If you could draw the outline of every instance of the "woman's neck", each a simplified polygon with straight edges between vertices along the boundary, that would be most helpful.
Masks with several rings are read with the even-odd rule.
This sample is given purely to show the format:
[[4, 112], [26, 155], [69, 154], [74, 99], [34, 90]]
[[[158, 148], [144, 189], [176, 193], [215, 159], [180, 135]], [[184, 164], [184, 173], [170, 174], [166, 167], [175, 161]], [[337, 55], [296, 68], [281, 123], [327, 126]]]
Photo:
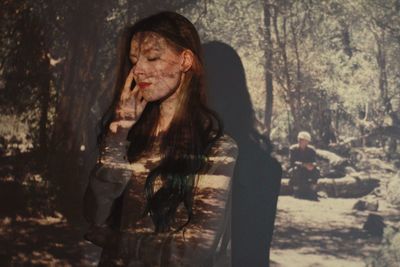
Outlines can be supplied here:
[[171, 123], [176, 110], [178, 104], [177, 99], [171, 99], [169, 98], [160, 104], [160, 116], [158, 124], [158, 128], [157, 132], [162, 132], [166, 131], [169, 127]]
[[[182, 89], [182, 83], [181, 81], [179, 86], [174, 93], [162, 101], [160, 105], [160, 116], [157, 128], [157, 133], [161, 132], [165, 132], [169, 127], [171, 123], [177, 109], [179, 105], [180, 99], [180, 93]], [[181, 77], [182, 81], [183, 77]]]

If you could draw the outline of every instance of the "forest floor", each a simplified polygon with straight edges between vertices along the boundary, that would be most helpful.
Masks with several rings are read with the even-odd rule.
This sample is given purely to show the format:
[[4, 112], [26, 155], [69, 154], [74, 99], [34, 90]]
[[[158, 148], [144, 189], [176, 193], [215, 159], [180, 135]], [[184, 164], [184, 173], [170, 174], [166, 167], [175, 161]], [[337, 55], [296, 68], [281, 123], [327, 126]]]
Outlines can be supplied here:
[[[84, 229], [69, 224], [62, 214], [53, 210], [39, 214], [31, 210], [38, 206], [44, 207], [43, 203], [50, 201], [48, 194], [40, 193], [40, 187], [30, 187], [27, 179], [39, 180], [35, 167], [24, 163], [29, 162], [29, 158], [17, 159], [22, 164], [11, 167], [11, 163], [3, 161], [0, 170], [0, 266], [95, 266], [100, 252], [98, 248], [90, 244], [82, 239]], [[291, 196], [280, 196], [278, 203], [278, 210], [276, 224], [271, 252], [272, 267], [343, 266], [347, 267], [358, 266], [365, 266], [366, 260], [380, 248], [381, 238], [373, 236], [363, 230], [363, 225], [369, 213], [368, 211], [358, 211], [351, 209], [358, 199], [352, 198], [321, 198], [319, 202], [296, 199]], [[386, 224], [398, 225], [400, 221], [400, 210], [389, 205], [385, 198], [385, 190], [388, 180], [394, 176], [396, 169], [387, 162], [374, 157], [372, 153], [365, 161], [371, 161], [371, 176], [380, 178], [381, 195], [377, 197], [379, 201], [379, 210], [375, 213], [382, 216]]]
[[31, 216], [23, 217], [19, 216], [15, 219], [3, 218], [0, 223], [0, 233], [2, 237], [0, 244], [0, 265], [5, 267], [34, 266], [58, 266], [62, 267], [67, 266], [93, 266], [91, 260], [87, 259], [89, 244], [82, 239], [81, 230], [73, 227], [66, 222], [62, 217], [35, 217]]
[[94, 259], [98, 259], [99, 249], [82, 239], [84, 228], [76, 225], [85, 225], [81, 223], [68, 223], [64, 215], [55, 208], [54, 192], [44, 177], [45, 170], [41, 166], [37, 159], [41, 158], [35, 153], [25, 152], [1, 157], [0, 159], [0, 267], [41, 266], [62, 267], [66, 266], [79, 267], [94, 266]]
[[278, 202], [278, 208], [272, 247], [271, 252], [271, 267], [352, 267], [365, 266], [369, 260], [381, 247], [381, 237], [373, 236], [362, 228], [367, 219], [368, 214], [372, 213], [382, 216], [386, 225], [399, 226], [400, 218], [400, 209], [391, 206], [386, 199], [386, 190], [388, 181], [396, 175], [396, 167], [378, 157], [378, 152], [367, 149], [364, 153], [363, 164], [369, 163], [371, 177], [376, 177], [380, 179], [379, 195], [374, 197], [379, 203], [379, 209], [375, 212], [353, 210], [353, 206], [360, 198], [320, 198], [318, 202], [314, 201], [298, 199], [291, 196], [280, 196]]

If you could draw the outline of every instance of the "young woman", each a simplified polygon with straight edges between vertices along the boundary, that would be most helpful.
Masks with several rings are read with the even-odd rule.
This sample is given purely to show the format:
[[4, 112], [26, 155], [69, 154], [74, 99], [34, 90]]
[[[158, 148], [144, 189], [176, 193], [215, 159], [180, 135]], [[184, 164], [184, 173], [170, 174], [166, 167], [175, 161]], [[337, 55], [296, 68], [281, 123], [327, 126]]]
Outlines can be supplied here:
[[92, 226], [84, 238], [104, 248], [98, 266], [227, 266], [229, 257], [227, 248], [230, 237], [230, 210], [231, 180], [237, 154], [237, 147], [233, 139], [223, 134], [222, 126], [215, 112], [207, 107], [201, 46], [198, 34], [193, 25], [184, 17], [174, 12], [162, 12], [139, 21], [127, 30], [125, 43], [121, 50], [121, 61], [116, 88], [117, 92], [111, 107], [104, 117], [103, 131], [99, 139], [101, 150], [99, 161], [92, 173], [86, 196], [86, 203], [91, 202], [86, 208], [86, 216]]

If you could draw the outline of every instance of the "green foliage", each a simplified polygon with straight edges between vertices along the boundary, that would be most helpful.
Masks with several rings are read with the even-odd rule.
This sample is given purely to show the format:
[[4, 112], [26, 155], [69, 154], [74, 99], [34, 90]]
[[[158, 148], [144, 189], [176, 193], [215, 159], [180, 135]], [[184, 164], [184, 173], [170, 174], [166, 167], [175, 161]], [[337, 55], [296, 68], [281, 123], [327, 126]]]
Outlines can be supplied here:
[[[361, 134], [359, 120], [363, 119], [373, 127], [381, 126], [386, 115], [400, 111], [399, 61], [400, 51], [399, 39], [400, 33], [399, 21], [400, 17], [399, 6], [397, 1], [313, 1], [274, 1], [270, 7], [274, 22], [273, 34], [274, 42], [274, 69], [275, 89], [280, 96], [276, 104], [275, 115], [278, 119], [285, 110], [290, 109], [289, 139], [294, 137], [299, 129], [306, 129], [312, 131], [317, 139], [323, 143], [322, 132], [317, 129], [325, 122], [324, 114], [332, 112], [332, 130], [343, 137]], [[274, 119], [275, 127], [282, 128], [281, 124], [286, 124], [288, 120]]]
[[[51, 123], [48, 119], [55, 104], [55, 95], [54, 90], [51, 85], [52, 79], [48, 40], [50, 35], [48, 27], [43, 17], [41, 17], [44, 7], [36, 5], [35, 3], [29, 4], [23, 1], [13, 1], [3, 3], [6, 11], [1, 24], [7, 26], [4, 37], [0, 43], [0, 50], [4, 56], [1, 67], [1, 74], [0, 78], [2, 86], [0, 93], [0, 109], [3, 115], [17, 115], [21, 123], [28, 125], [29, 127], [26, 133], [27, 138], [31, 140], [34, 148], [46, 149], [46, 144], [49, 133], [48, 128]], [[16, 133], [15, 138], [20, 133]]]

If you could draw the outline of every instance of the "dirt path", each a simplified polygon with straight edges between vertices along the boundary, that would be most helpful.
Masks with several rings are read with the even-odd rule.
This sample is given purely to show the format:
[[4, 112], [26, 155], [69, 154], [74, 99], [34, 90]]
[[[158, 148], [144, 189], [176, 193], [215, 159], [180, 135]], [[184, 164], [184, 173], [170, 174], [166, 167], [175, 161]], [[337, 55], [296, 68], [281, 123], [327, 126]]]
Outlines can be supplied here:
[[[351, 208], [358, 199], [328, 198], [323, 198], [318, 202], [296, 199], [290, 196], [280, 196], [274, 236], [271, 252], [272, 267], [352, 267], [365, 266], [365, 260], [380, 248], [381, 241], [379, 237], [375, 237], [370, 235], [362, 229], [369, 212], [365, 211], [356, 211]], [[60, 266], [85, 267], [95, 266], [101, 250], [82, 239], [83, 230], [69, 225], [60, 213], [55, 212], [53, 217], [41, 217], [29, 215], [29, 203], [37, 204], [46, 203], [50, 200], [38, 191], [27, 195], [27, 190], [21, 186], [20, 179], [30, 173], [32, 168], [8, 168], [4, 165], [0, 174], [0, 266]], [[362, 169], [367, 169], [371, 176], [380, 178], [380, 196], [375, 197], [379, 202], [378, 214], [383, 217], [386, 224], [400, 225], [400, 210], [390, 206], [385, 200], [387, 183], [397, 169], [372, 155], [366, 159]]]
[[[322, 199], [318, 202], [305, 200], [296, 199], [290, 196], [280, 196], [278, 204], [278, 211], [271, 254], [272, 266], [295, 267], [318, 266], [341, 267], [352, 267], [365, 266], [365, 260], [380, 247], [380, 238], [371, 236], [362, 229], [363, 225], [369, 213], [352, 210], [352, 207], [358, 199], [340, 199], [328, 198]], [[386, 202], [381, 199], [378, 213], [388, 221], [399, 221], [400, 217], [400, 212], [386, 204]]]
[[96, 266], [96, 262], [99, 257], [99, 249], [92, 245], [82, 239], [81, 230], [68, 225], [62, 217], [47, 217], [43, 218], [23, 217], [18, 216], [14, 218], [7, 217], [0, 220], [0, 232], [2, 239], [0, 243], [0, 266], [36, 266], [85, 267]]

